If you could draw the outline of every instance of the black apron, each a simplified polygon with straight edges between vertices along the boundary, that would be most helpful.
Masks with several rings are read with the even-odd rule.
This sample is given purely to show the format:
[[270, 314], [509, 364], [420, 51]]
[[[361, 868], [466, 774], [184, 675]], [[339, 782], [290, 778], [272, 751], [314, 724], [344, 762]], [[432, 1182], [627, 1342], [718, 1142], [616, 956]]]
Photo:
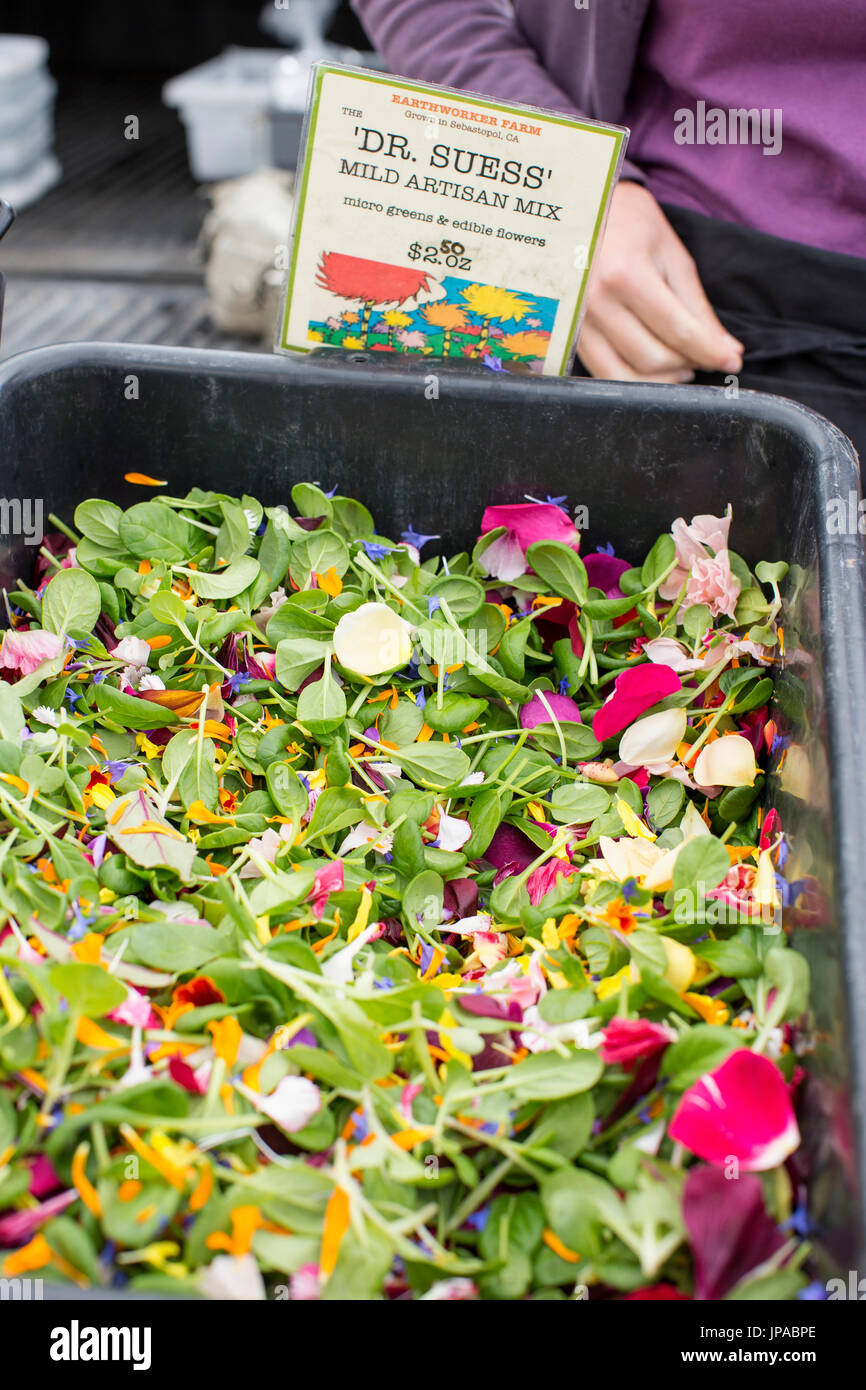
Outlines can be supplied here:
[[[866, 460], [866, 260], [810, 247], [666, 204], [663, 211], [694, 258], [707, 296], [723, 325], [745, 345], [744, 362], [737, 379], [741, 387], [789, 397], [823, 414], [851, 438], [862, 460]], [[727, 378], [722, 373], [697, 373], [697, 384], [724, 385]]]

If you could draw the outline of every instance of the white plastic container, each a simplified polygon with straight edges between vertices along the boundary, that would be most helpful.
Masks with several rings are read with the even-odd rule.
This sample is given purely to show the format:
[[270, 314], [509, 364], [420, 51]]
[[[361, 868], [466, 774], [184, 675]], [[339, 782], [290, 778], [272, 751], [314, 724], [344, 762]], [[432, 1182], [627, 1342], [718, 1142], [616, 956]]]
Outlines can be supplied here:
[[230, 47], [218, 57], [168, 82], [163, 89], [163, 99], [167, 105], [177, 108], [186, 128], [190, 165], [194, 178], [200, 181], [212, 181], [239, 176], [272, 164], [271, 94], [275, 71], [283, 55], [280, 50]]
[[59, 178], [59, 166], [53, 155], [53, 113], [56, 85], [47, 70], [48, 46], [42, 38], [20, 35], [0, 35], [0, 195], [19, 208], [35, 201]]

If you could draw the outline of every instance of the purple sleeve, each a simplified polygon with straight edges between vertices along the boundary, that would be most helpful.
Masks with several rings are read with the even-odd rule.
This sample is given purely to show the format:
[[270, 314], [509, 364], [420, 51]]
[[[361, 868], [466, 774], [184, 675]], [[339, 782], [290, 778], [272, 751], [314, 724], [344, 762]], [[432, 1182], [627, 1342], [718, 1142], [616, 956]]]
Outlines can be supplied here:
[[[454, 87], [502, 100], [528, 104], [573, 115], [585, 114], [545, 70], [536, 51], [522, 34], [508, 0], [350, 0], [369, 37], [394, 72], [412, 79]], [[623, 166], [623, 177], [643, 180], [640, 171], [626, 161]], [[536, 0], [540, 6], [563, 5], [570, 0]]]
[[373, 43], [396, 73], [419, 80], [460, 88], [507, 101], [515, 101], [575, 114], [575, 104], [544, 71], [537, 54], [521, 35], [510, 6], [502, 0], [350, 0]]

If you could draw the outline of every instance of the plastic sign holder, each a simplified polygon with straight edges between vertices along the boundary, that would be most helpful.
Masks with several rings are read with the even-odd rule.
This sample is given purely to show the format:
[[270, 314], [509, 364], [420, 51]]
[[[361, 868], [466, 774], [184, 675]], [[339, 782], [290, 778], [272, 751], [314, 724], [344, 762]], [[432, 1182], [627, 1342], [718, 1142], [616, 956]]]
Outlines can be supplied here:
[[624, 153], [627, 130], [351, 67], [322, 63], [313, 68], [283, 306], [275, 345], [278, 352], [307, 353], [323, 348], [439, 359], [519, 373], [562, 376], [571, 370], [589, 276]]

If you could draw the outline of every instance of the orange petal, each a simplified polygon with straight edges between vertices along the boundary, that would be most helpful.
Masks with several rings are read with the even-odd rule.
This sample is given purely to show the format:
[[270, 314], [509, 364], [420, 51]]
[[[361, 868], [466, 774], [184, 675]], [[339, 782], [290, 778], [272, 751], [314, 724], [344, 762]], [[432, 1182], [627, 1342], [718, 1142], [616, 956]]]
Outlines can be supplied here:
[[216, 1055], [223, 1060], [227, 1068], [233, 1066], [237, 1058], [242, 1038], [242, 1031], [235, 1018], [229, 1016], [220, 1020], [211, 1020], [207, 1026], [213, 1037], [213, 1044]]
[[348, 1195], [343, 1188], [336, 1185], [326, 1205], [320, 1259], [320, 1273], [323, 1280], [327, 1279], [335, 1268], [341, 1243], [350, 1223], [350, 1205]]
[[200, 799], [192, 802], [187, 809], [188, 819], [199, 824], [223, 824], [234, 825], [235, 821], [233, 817], [222, 816], [212, 813]]
[[76, 1149], [72, 1160], [71, 1169], [72, 1182], [85, 1206], [96, 1219], [101, 1219], [102, 1215], [101, 1201], [95, 1188], [90, 1182], [86, 1175], [86, 1160], [90, 1151], [90, 1145], [83, 1141]]
[[16, 1251], [6, 1256], [2, 1265], [2, 1271], [5, 1277], [12, 1277], [26, 1272], [43, 1268], [53, 1259], [53, 1253], [44, 1236], [39, 1232], [25, 1245]]
[[154, 486], [158, 487], [167, 485], [166, 480], [159, 480], [143, 473], [133, 471], [128, 473], [124, 474], [125, 481], [133, 484], [145, 486]]
[[580, 1255], [566, 1247], [551, 1229], [548, 1228], [544, 1230], [542, 1237], [543, 1241], [555, 1254], [568, 1263], [576, 1263], [580, 1260]]

